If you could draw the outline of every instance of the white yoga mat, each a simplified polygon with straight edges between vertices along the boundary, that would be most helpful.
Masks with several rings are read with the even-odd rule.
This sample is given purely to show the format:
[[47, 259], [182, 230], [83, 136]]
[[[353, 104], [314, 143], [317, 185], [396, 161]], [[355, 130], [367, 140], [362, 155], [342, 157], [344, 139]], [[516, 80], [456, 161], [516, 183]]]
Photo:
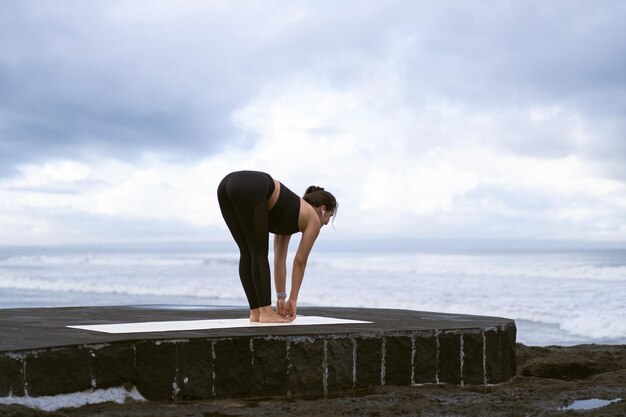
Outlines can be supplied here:
[[249, 318], [233, 319], [196, 320], [178, 321], [143, 322], [90, 325], [73, 325], [65, 327], [76, 329], [114, 334], [137, 333], [181, 331], [204, 330], [231, 328], [267, 327], [284, 326], [328, 325], [343, 324], [366, 324], [371, 322], [365, 321], [316, 316], [297, 316], [295, 321], [287, 323], [266, 323], [250, 322]]

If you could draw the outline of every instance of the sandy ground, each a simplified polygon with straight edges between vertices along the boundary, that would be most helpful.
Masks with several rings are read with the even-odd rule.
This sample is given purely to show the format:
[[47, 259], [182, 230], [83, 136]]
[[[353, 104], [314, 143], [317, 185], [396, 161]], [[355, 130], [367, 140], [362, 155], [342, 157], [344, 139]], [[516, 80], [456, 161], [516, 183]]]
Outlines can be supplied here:
[[[0, 406], [0, 416], [23, 417], [39, 416], [72, 417], [124, 416], [141, 417], [213, 417], [236, 416], [369, 416], [374, 417], [397, 416], [566, 416], [573, 415], [596, 416], [626, 416], [626, 345], [584, 345], [573, 347], [529, 347], [517, 345], [518, 376], [506, 383], [488, 386], [472, 386], [428, 385], [413, 387], [376, 387], [366, 391], [334, 398], [307, 400], [266, 399], [248, 400], [221, 400], [187, 403], [153, 403], [131, 401], [124, 404], [107, 403], [57, 411], [50, 413], [14, 406]], [[612, 400], [620, 397], [623, 401], [589, 411], [563, 411], [558, 409], [568, 405], [573, 401], [592, 398]]]

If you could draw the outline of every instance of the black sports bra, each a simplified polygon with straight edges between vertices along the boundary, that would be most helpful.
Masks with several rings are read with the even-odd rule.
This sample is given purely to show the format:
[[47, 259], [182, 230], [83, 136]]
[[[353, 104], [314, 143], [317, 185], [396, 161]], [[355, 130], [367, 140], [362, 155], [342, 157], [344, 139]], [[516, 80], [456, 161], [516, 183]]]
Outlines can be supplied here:
[[281, 183], [280, 187], [279, 196], [275, 204], [269, 212], [269, 229], [271, 233], [282, 235], [290, 235], [300, 231], [298, 225], [298, 220], [300, 208], [300, 197], [294, 193]]

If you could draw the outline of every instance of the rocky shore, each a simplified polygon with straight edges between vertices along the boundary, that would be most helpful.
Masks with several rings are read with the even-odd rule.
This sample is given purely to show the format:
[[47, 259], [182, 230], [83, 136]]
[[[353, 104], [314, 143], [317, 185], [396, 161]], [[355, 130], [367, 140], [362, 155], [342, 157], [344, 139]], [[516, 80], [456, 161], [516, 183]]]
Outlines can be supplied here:
[[[165, 417], [277, 416], [284, 415], [309, 416], [506, 416], [551, 416], [574, 415], [597, 416], [626, 416], [626, 345], [582, 345], [571, 347], [529, 347], [517, 344], [517, 376], [505, 383], [486, 386], [455, 386], [443, 384], [412, 387], [378, 387], [335, 398], [301, 399], [278, 399], [222, 400], [186, 403], [164, 403], [129, 401], [123, 404], [106, 403], [50, 412], [40, 411], [14, 405], [0, 405], [0, 417], [96, 417], [100, 416]], [[587, 399], [622, 400], [603, 407], [584, 411], [562, 410], [574, 401]]]

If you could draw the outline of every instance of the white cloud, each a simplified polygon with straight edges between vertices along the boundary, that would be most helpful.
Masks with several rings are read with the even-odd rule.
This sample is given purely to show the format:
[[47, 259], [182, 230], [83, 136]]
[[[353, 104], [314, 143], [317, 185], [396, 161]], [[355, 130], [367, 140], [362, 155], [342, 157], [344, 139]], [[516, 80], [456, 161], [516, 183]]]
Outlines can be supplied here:
[[[587, 136], [564, 109], [531, 107], [523, 111], [516, 108], [486, 115], [433, 97], [420, 106], [404, 103], [395, 73], [387, 79], [376, 73], [374, 84], [368, 78], [339, 90], [313, 74], [269, 86], [232, 117], [245, 134], [258, 138], [249, 149], [234, 147], [216, 155], [186, 163], [171, 161], [159, 154], [146, 154], [135, 163], [91, 157], [88, 161], [57, 160], [23, 166], [18, 177], [0, 183], [0, 196], [7, 214], [2, 221], [13, 224], [4, 230], [15, 230], [15, 223], [27, 227], [34, 238], [59, 231], [42, 219], [29, 219], [28, 212], [73, 212], [112, 218], [181, 223], [200, 229], [219, 229], [227, 237], [215, 195], [216, 186], [226, 173], [240, 169], [266, 170], [299, 194], [310, 184], [322, 185], [338, 197], [341, 216], [336, 225], [344, 236], [382, 235], [414, 237], [463, 236], [620, 239], [625, 238], [618, 214], [626, 208], [623, 196], [626, 189], [622, 182], [605, 177], [573, 146], [569, 154], [556, 156], [517, 152], [500, 139], [510, 137], [511, 124], [550, 120], [562, 127], [562, 134], [575, 141]], [[576, 225], [575, 232], [563, 225]]]
[[[218, 178], [224, 170], [219, 161], [208, 161], [190, 166], [176, 165], [148, 158], [142, 164], [133, 165], [113, 160], [94, 160], [89, 168], [71, 161], [46, 162], [40, 166], [31, 165], [22, 171], [22, 175], [14, 180], [4, 181], [0, 184], [0, 199], [6, 216], [0, 219], [2, 229], [17, 233], [23, 238], [30, 234], [34, 238], [44, 238], [45, 232], [55, 233], [59, 230], [48, 222], [54, 214], [102, 216], [113, 219], [118, 218], [121, 225], [125, 219], [165, 221], [179, 222], [202, 228], [207, 226], [220, 224], [214, 201]], [[83, 168], [80, 176], [67, 168], [72, 166]], [[87, 225], [76, 223], [78, 229], [88, 229]], [[124, 230], [119, 230], [120, 239], [124, 236]], [[63, 191], [58, 193], [59, 184], [63, 185]], [[78, 238], [92, 238], [87, 235]], [[61, 241], [65, 238], [59, 235]]]
[[[467, 233], [516, 237], [563, 238], [594, 238], [598, 236], [594, 224], [611, 213], [614, 239], [624, 239], [622, 228], [615, 220], [623, 208], [624, 183], [604, 176], [580, 150], [578, 144], [592, 136], [578, 115], [558, 107], [545, 108], [532, 106], [527, 109], [502, 109], [494, 114], [484, 114], [434, 98], [424, 102], [423, 106], [407, 105], [401, 101], [394, 73], [387, 80], [377, 75], [374, 88], [368, 79], [350, 89], [336, 90], [314, 77], [284, 83], [265, 92], [237, 115], [238, 123], [261, 138], [251, 153], [254, 163], [299, 184], [321, 180], [330, 191], [336, 190], [343, 215], [341, 224], [348, 232], [357, 234], [366, 229], [374, 234], [436, 235], [438, 229], [419, 225], [435, 220], [448, 235], [451, 224], [457, 237]], [[551, 123], [550, 130], [558, 131], [565, 142], [572, 144], [567, 151], [552, 155], [541, 150], [519, 152], [518, 127], [534, 122]], [[474, 195], [481, 187], [499, 191], [486, 201]], [[472, 216], [465, 226], [458, 218], [464, 215]], [[525, 127], [529, 135], [543, 129], [541, 125], [534, 129]], [[563, 227], [563, 222], [578, 227], [575, 232]], [[528, 236], [528, 229], [545, 230]], [[477, 216], [481, 226], [472, 231]], [[595, 206], [604, 206], [605, 210], [597, 211]], [[603, 229], [602, 236], [612, 235]], [[488, 219], [499, 219], [493, 225]], [[506, 143], [513, 136], [513, 144]]]

